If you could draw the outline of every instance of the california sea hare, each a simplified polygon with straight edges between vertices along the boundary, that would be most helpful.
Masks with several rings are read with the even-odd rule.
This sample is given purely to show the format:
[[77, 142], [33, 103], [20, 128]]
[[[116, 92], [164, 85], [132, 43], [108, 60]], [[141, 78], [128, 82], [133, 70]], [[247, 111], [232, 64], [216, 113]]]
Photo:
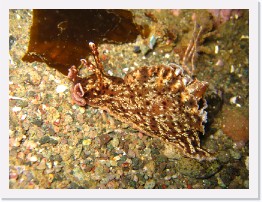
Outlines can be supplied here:
[[152, 66], [151, 67], [145, 66], [139, 68], [127, 74], [124, 79], [117, 77], [107, 75], [104, 70], [100, 60], [98, 50], [95, 44], [91, 42], [89, 45], [95, 60], [95, 64], [82, 59], [82, 66], [87, 68], [94, 73], [85, 78], [78, 77], [78, 67], [72, 66], [69, 70], [68, 77], [73, 81], [74, 85], [72, 89], [72, 97], [75, 103], [81, 106], [87, 105], [105, 110], [110, 114], [121, 121], [129, 124], [134, 128], [149, 136], [157, 137], [168, 143], [173, 145], [187, 157], [202, 160], [210, 160], [214, 157], [202, 148], [201, 149], [199, 135], [204, 133], [204, 128], [203, 124], [206, 120], [206, 112], [204, 111], [207, 106], [205, 99], [203, 97], [207, 87], [207, 82], [197, 80], [192, 78], [182, 70], [183, 68], [175, 64]]

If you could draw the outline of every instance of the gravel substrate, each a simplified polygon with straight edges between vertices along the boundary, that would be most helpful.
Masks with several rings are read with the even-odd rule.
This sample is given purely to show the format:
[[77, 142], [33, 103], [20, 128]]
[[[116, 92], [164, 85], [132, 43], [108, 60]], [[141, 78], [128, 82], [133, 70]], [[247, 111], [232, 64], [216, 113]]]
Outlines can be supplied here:
[[[243, 11], [237, 14], [233, 12], [230, 18], [214, 25], [215, 32], [209, 36], [203, 41], [197, 58], [195, 74], [198, 79], [209, 82], [209, 88], [206, 95], [209, 106], [209, 118], [206, 128], [206, 134], [201, 140], [203, 147], [218, 158], [213, 161], [199, 161], [183, 157], [176, 152], [173, 147], [156, 138], [149, 137], [112, 117], [102, 110], [90, 107], [83, 108], [72, 103], [70, 91], [72, 84], [67, 77], [44, 63], [27, 63], [20, 60], [26, 51], [30, 35], [29, 31], [32, 21], [32, 10], [10, 10], [10, 16], [9, 107], [9, 149], [10, 175], [9, 187], [15, 189], [32, 189], [41, 188], [64, 189], [87, 189], [91, 188], [112, 189], [126, 188], [131, 189], [176, 189], [180, 188], [193, 189], [249, 188], [248, 154], [248, 64], [248, 11]], [[189, 41], [193, 28], [192, 16], [196, 13], [202, 16], [201, 11], [153, 10], [133, 10], [137, 24], [146, 23], [150, 26], [151, 32], [150, 36], [145, 39], [138, 37], [136, 42], [118, 45], [112, 44], [102, 44], [98, 46], [107, 73], [116, 76], [122, 77], [127, 73], [141, 66], [173, 63], [181, 60], [181, 52]], [[157, 42], [150, 40], [153, 34]], [[152, 50], [148, 48], [154, 42]], [[208, 11], [202, 11], [204, 16]], [[145, 12], [152, 14], [146, 16]]]

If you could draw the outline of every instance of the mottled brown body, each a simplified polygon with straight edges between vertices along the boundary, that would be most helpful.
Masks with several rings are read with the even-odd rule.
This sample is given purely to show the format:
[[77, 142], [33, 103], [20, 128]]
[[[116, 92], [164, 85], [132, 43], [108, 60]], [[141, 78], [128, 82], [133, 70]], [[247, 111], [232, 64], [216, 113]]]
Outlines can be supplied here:
[[194, 79], [183, 73], [183, 69], [177, 65], [173, 64], [148, 67], [147, 66], [141, 67], [127, 74], [124, 79], [107, 75], [104, 72], [99, 58], [97, 49], [92, 42], [90, 46], [95, 57], [96, 65], [84, 60], [82, 62], [85, 66], [95, 73], [85, 78], [81, 78], [76, 75], [78, 71], [75, 66], [71, 67], [69, 77], [75, 84], [72, 91], [72, 96], [76, 104], [83, 106], [87, 105], [99, 108], [105, 110], [110, 114], [123, 122], [130, 124], [133, 128], [137, 129], [147, 135], [160, 138], [178, 148], [185, 156], [201, 160], [207, 159], [208, 160], [212, 159], [211, 155], [200, 147], [199, 134], [204, 134], [204, 128], [203, 123], [206, 119], [206, 113], [204, 110], [206, 107], [206, 102], [203, 95], [207, 87], [207, 83]]

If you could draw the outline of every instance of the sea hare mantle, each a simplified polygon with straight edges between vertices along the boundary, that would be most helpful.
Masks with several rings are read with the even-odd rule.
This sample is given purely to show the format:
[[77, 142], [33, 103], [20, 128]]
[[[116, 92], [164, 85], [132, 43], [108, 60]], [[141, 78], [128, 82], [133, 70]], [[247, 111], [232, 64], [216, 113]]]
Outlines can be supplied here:
[[121, 121], [129, 124], [134, 128], [149, 136], [157, 137], [168, 143], [173, 145], [187, 157], [193, 158], [199, 160], [211, 160], [215, 158], [205, 150], [201, 148], [200, 143], [199, 135], [204, 133], [204, 128], [203, 124], [206, 120], [206, 114], [205, 109], [207, 105], [203, 96], [207, 87], [207, 82], [197, 80], [192, 78], [183, 71], [183, 68], [175, 64], [152, 66], [151, 67], [145, 66], [139, 68], [127, 74], [124, 79], [117, 77], [107, 75], [104, 70], [100, 60], [98, 50], [95, 44], [90, 41], [89, 45], [95, 60], [95, 64], [83, 59], [81, 61], [83, 66], [94, 73], [85, 78], [78, 77], [78, 69], [73, 65], [69, 70], [68, 77], [73, 81], [74, 85], [72, 89], [72, 97], [75, 103], [81, 106], [90, 106], [99, 108], [106, 111], [113, 116]]

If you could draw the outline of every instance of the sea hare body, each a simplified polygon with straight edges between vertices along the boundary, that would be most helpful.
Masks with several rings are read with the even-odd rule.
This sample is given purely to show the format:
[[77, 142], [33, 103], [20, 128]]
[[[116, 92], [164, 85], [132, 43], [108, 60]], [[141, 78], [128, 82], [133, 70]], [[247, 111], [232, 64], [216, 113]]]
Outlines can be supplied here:
[[100, 61], [97, 48], [94, 43], [89, 43], [97, 65], [95, 65], [88, 61], [82, 59], [82, 65], [95, 73], [85, 78], [78, 77], [78, 70], [74, 65], [70, 68], [68, 76], [74, 83], [72, 90], [72, 96], [75, 103], [81, 106], [87, 105], [99, 108], [105, 110], [110, 114], [123, 122], [130, 124], [133, 128], [137, 129], [145, 134], [153, 137], [157, 137], [173, 145], [186, 156], [200, 160], [210, 160], [214, 158], [211, 155], [200, 147], [199, 134], [204, 134], [204, 128], [203, 124], [206, 120], [206, 113], [204, 110], [207, 105], [203, 96], [207, 87], [207, 83], [192, 78], [183, 72], [183, 70], [180, 66], [173, 64], [167, 66], [163, 65], [147, 67], [148, 66], [141, 67], [127, 74], [124, 79], [107, 75], [104, 71]]

